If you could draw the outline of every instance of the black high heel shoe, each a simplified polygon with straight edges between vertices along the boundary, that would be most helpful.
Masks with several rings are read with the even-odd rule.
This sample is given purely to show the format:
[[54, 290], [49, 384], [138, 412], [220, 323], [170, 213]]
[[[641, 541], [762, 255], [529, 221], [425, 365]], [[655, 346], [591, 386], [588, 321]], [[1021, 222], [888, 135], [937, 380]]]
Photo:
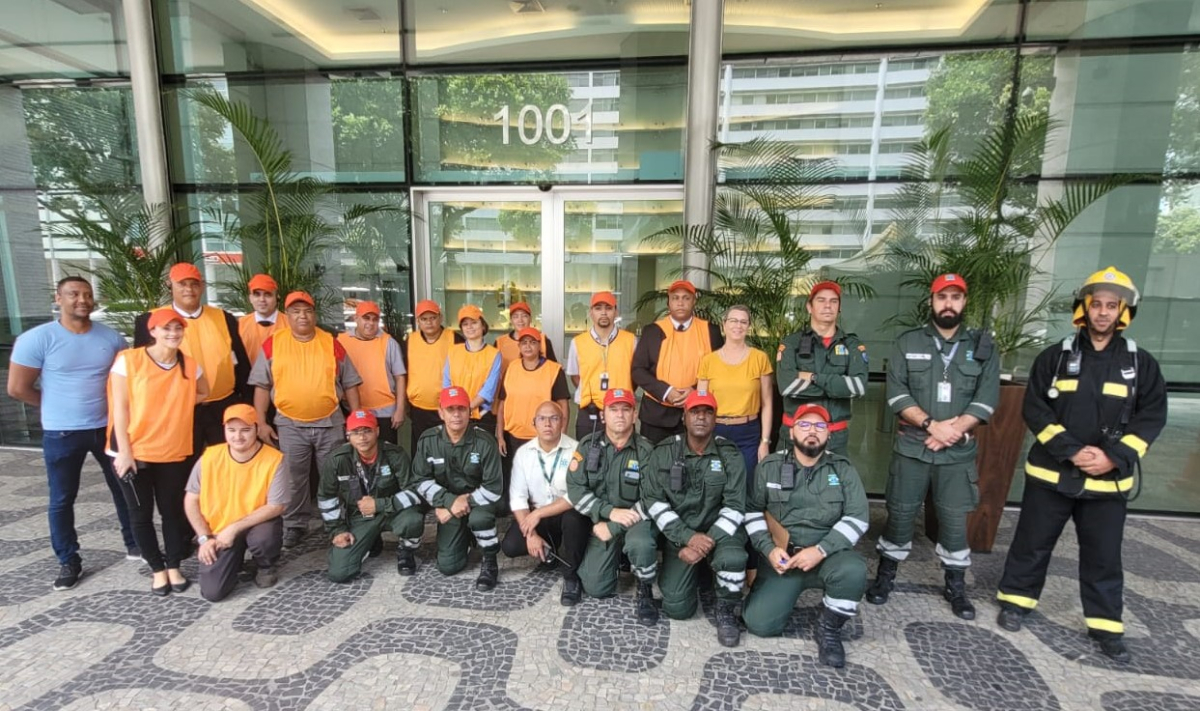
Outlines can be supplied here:
[[176, 593], [182, 593], [186, 591], [191, 586], [191, 581], [185, 578], [183, 582], [178, 584], [174, 583], [169, 583], [170, 590]]
[[161, 596], [167, 596], [171, 591], [173, 586], [169, 582], [162, 586], [156, 587], [152, 586], [151, 591], [154, 595]]

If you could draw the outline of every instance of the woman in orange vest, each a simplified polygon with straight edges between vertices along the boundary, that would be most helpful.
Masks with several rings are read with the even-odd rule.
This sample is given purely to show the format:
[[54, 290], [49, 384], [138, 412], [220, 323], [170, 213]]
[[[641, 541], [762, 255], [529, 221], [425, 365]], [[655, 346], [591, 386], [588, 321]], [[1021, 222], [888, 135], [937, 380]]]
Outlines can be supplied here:
[[[121, 478], [130, 510], [133, 533], [143, 557], [153, 572], [152, 592], [157, 595], [186, 591], [190, 583], [179, 570], [180, 563], [189, 553], [190, 531], [184, 510], [184, 495], [193, 453], [194, 405], [208, 396], [208, 389], [197, 360], [185, 356], [180, 349], [187, 323], [175, 309], [159, 309], [150, 314], [147, 327], [155, 343], [118, 354], [109, 377], [110, 426], [109, 449], [117, 476]], [[156, 502], [162, 520], [164, 555], [152, 524]]]
[[484, 338], [488, 331], [488, 325], [479, 307], [469, 304], [463, 306], [458, 313], [459, 328], [465, 342], [450, 347], [443, 371], [443, 388], [454, 386], [464, 389], [470, 397], [470, 416], [472, 423], [490, 433], [495, 431], [497, 419], [494, 413], [495, 399], [501, 376], [501, 357], [496, 347], [485, 343]]
[[[495, 344], [501, 355], [502, 360], [501, 367], [501, 375], [507, 372], [509, 364], [522, 358], [518, 345], [520, 331], [532, 326], [532, 311], [528, 303], [522, 301], [514, 303], [509, 307], [510, 332], [503, 334], [497, 338]], [[557, 362], [552, 345], [543, 335], [540, 342], [541, 352], [548, 361]]]

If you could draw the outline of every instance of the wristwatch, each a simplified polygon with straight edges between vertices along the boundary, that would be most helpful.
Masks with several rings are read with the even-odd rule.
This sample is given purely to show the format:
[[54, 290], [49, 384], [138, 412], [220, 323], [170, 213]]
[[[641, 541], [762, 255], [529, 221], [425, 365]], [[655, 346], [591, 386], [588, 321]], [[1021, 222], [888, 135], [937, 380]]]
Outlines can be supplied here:
[[931, 416], [927, 416], [921, 424], [921, 429], [928, 432], [928, 429], [934, 420]]
[[201, 535], [197, 537], [197, 542], [201, 545], [205, 544], [212, 537], [208, 535]]

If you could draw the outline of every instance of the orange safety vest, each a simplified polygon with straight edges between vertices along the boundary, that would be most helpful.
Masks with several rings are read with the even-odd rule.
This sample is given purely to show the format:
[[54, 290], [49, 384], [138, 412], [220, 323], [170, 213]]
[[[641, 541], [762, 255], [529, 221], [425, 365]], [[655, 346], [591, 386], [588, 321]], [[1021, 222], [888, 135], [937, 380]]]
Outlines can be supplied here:
[[[227, 326], [224, 310], [210, 306], [203, 306], [201, 315], [194, 319], [186, 319], [186, 327], [180, 349], [188, 357], [197, 361], [203, 372], [203, 377], [209, 388], [209, 394], [205, 402], [214, 402], [222, 400], [233, 394], [236, 384], [234, 360], [232, 349], [232, 336]], [[171, 310], [172, 305], [161, 308]]]
[[617, 389], [634, 390], [631, 374], [632, 359], [637, 339], [629, 331], [618, 330], [614, 339], [606, 346], [597, 343], [590, 331], [576, 336], [574, 340], [579, 369], [579, 407], [583, 408], [593, 404], [597, 407], [603, 407], [604, 392], [601, 388], [601, 377], [603, 373], [608, 372], [608, 389]]
[[227, 443], [207, 447], [201, 457], [200, 500], [201, 514], [208, 523], [213, 534], [218, 534], [229, 525], [238, 521], [267, 504], [268, 492], [275, 474], [283, 460], [283, 453], [265, 444], [248, 462], [240, 463], [232, 458]]
[[[475, 398], [485, 384], [493, 363], [499, 356], [498, 350], [493, 345], [486, 345], [478, 351], [469, 351], [465, 344], [454, 344], [449, 350], [447, 358], [449, 365], [450, 381], [452, 385], [465, 389], [471, 399]], [[472, 408], [470, 418], [478, 419], [481, 415], [480, 408]]]
[[526, 369], [520, 359], [513, 362], [505, 372], [503, 383], [505, 392], [503, 429], [517, 438], [529, 440], [537, 437], [537, 431], [533, 424], [534, 417], [539, 406], [544, 402], [550, 400], [554, 383], [562, 369], [560, 365], [545, 359], [540, 366], [531, 371]]
[[318, 329], [313, 339], [306, 342], [297, 341], [289, 328], [273, 335], [264, 343], [264, 351], [271, 362], [271, 371], [275, 394], [274, 403], [278, 411], [288, 418], [300, 422], [313, 422], [329, 417], [339, 408], [336, 384], [338, 365], [337, 351], [342, 350], [328, 332]]
[[[519, 341], [513, 338], [511, 332], [503, 334], [497, 338], [495, 345], [502, 356], [501, 373], [507, 373], [509, 364], [513, 362], [521, 359], [519, 348]], [[540, 339], [540, 352], [543, 357], [547, 354], [545, 335], [544, 332]]]
[[345, 333], [339, 334], [337, 340], [342, 345], [363, 381], [359, 386], [359, 394], [361, 407], [372, 410], [385, 408], [395, 404], [394, 377], [386, 368], [386, 354], [391, 335], [381, 332], [378, 337], [368, 340], [360, 339]]
[[252, 312], [241, 317], [238, 322], [239, 326], [239, 334], [243, 342], [251, 364], [254, 364], [266, 338], [281, 330], [288, 328], [290, 325], [286, 315], [283, 311], [277, 311], [275, 322], [269, 326], [262, 326], [258, 324], [258, 317], [257, 313]]
[[419, 331], [412, 332], [407, 339], [407, 373], [406, 388], [408, 401], [414, 406], [426, 410], [437, 410], [439, 394], [442, 388], [442, 371], [450, 349], [454, 342], [454, 332], [449, 329], [444, 329], [434, 344], [427, 343]]
[[[135, 460], [153, 463], [166, 463], [184, 461], [193, 454], [193, 428], [198, 364], [196, 360], [185, 355], [182, 374], [178, 366], [163, 370], [149, 355], [145, 346], [125, 351], [123, 355], [126, 372], [126, 387], [129, 406], [128, 433]], [[112, 390], [115, 377], [110, 374], [108, 383], [109, 403], [108, 441], [112, 450], [116, 452], [116, 440], [112, 432]]]
[[[669, 317], [655, 322], [665, 335], [659, 351], [656, 369], [656, 377], [676, 389], [694, 387], [698, 381], [698, 366], [701, 358], [712, 351], [708, 321], [693, 316], [691, 324], [686, 331], [676, 331], [674, 324]], [[646, 393], [657, 401], [656, 394]]]

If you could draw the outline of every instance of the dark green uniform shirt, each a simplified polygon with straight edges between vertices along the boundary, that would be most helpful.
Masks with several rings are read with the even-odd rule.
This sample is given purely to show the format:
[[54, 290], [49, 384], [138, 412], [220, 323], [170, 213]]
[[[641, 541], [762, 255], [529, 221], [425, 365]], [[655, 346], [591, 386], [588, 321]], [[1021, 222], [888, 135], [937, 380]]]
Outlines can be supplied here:
[[[813, 468], [805, 470], [795, 458], [793, 451], [772, 453], [758, 464], [746, 516], [746, 529], [756, 550], [767, 556], [776, 545], [771, 536], [763, 514], [767, 512], [787, 530], [790, 543], [797, 547], [820, 546], [827, 556], [853, 547], [867, 530], [869, 523], [868, 503], [863, 485], [855, 468], [847, 458], [831, 452], [824, 453]], [[793, 468], [791, 482], [785, 475], [785, 467], [790, 464]]]
[[[743, 459], [738, 448], [730, 441], [718, 436], [713, 436], [702, 454], [696, 454], [686, 445], [686, 435], [676, 435], [659, 443], [652, 452], [641, 492], [641, 503], [644, 510], [671, 543], [682, 548], [696, 532], [705, 533], [716, 541], [737, 535], [744, 516], [745, 506], [746, 473]], [[677, 460], [684, 464], [678, 490], [673, 486], [671, 468]]]
[[341, 446], [321, 465], [317, 499], [325, 528], [331, 537], [350, 530], [350, 522], [363, 517], [357, 507], [358, 499], [352, 496], [352, 490], [375, 498], [376, 515], [388, 516], [420, 503], [416, 490], [417, 481], [413, 474], [411, 458], [403, 448], [381, 440], [378, 445], [378, 455], [374, 465], [361, 467], [368, 481], [362, 482], [356, 463], [360, 459], [357, 452], [349, 442]]
[[[854, 333], [844, 333], [839, 326], [828, 347], [824, 345], [823, 338], [808, 328], [785, 337], [776, 354], [776, 380], [783, 399], [784, 413], [792, 414], [802, 404], [810, 403], [826, 407], [834, 423], [851, 419], [851, 398], [865, 397], [869, 368], [866, 349]], [[797, 379], [800, 372], [813, 372], [813, 379], [805, 386]]]
[[[642, 475], [654, 445], [636, 432], [620, 451], [608, 440], [605, 431], [585, 436], [578, 444], [569, 468], [567, 477], [568, 497], [575, 509], [595, 522], [606, 521], [614, 508], [633, 508], [638, 502]], [[598, 467], [593, 471], [588, 471], [586, 464], [593, 440], [599, 441], [600, 453]], [[609, 527], [618, 531], [622, 528], [613, 524]]]
[[500, 460], [494, 436], [475, 426], [469, 426], [457, 444], [451, 442], [442, 424], [423, 433], [417, 443], [413, 461], [414, 476], [418, 481], [417, 492], [436, 508], [449, 508], [457, 496], [470, 493], [469, 504], [472, 508], [496, 503], [501, 499], [502, 479]]
[[[982, 363], [977, 356], [981, 336], [979, 332], [960, 327], [951, 339], [943, 340], [934, 326], [928, 324], [923, 327], [906, 331], [898, 337], [888, 365], [887, 403], [896, 415], [916, 404], [935, 420], [945, 420], [966, 414], [985, 422], [992, 416], [999, 399], [999, 358], [995, 347]], [[897, 429], [894, 452], [934, 464], [953, 464], [975, 460], [977, 448], [975, 438], [961, 440], [950, 448], [935, 453], [923, 446], [928, 433], [902, 421]]]

